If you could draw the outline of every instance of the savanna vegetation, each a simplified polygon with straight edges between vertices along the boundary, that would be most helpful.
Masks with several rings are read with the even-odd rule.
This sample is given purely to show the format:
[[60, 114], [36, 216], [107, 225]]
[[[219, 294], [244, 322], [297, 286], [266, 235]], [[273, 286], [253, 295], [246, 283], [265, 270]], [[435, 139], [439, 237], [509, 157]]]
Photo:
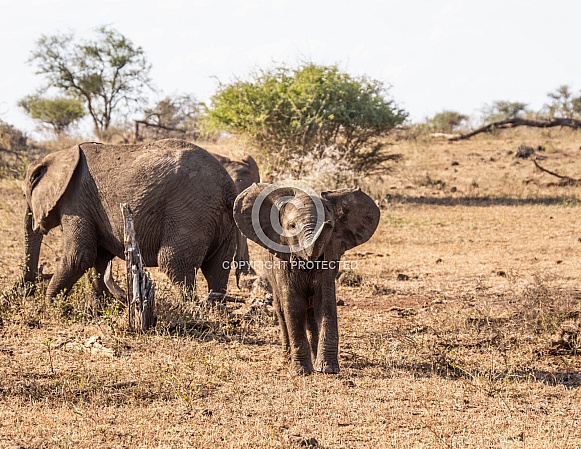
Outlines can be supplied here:
[[[213, 100], [205, 106], [189, 94], [169, 96], [148, 104], [138, 102], [151, 82], [146, 70], [133, 86], [138, 89], [110, 103], [111, 80], [100, 79], [90, 67], [83, 67], [88, 97], [62, 81], [56, 92], [36, 93], [24, 100], [47, 100], [37, 120], [52, 131], [47, 141], [34, 141], [9, 124], [0, 121], [0, 230], [3, 242], [0, 269], [0, 446], [25, 448], [168, 447], [468, 448], [475, 447], [532, 448], [573, 448], [581, 446], [581, 273], [581, 231], [577, 223], [581, 208], [581, 183], [572, 183], [536, 169], [532, 158], [559, 174], [581, 179], [580, 134], [575, 129], [516, 129], [480, 134], [469, 140], [450, 142], [447, 136], [500, 117], [579, 118], [578, 95], [565, 85], [551, 94], [543, 111], [532, 111], [522, 102], [493, 101], [478, 119], [449, 109], [412, 125], [381, 82], [344, 73], [338, 68], [307, 63], [294, 68], [276, 68], [220, 85]], [[282, 354], [270, 294], [259, 286], [238, 288], [232, 275], [226, 306], [212, 307], [184, 298], [157, 269], [150, 269], [156, 285], [157, 326], [145, 335], [128, 331], [126, 304], [114, 300], [95, 317], [87, 310], [90, 282], [86, 276], [69, 293], [48, 304], [44, 299], [45, 280], [34, 293], [23, 290], [17, 283], [23, 262], [21, 181], [25, 165], [40, 154], [77, 143], [74, 120], [59, 130], [43, 118], [58, 98], [74, 102], [87, 112], [97, 137], [131, 142], [171, 136], [194, 140], [210, 151], [237, 158], [244, 151], [252, 152], [269, 181], [293, 174], [318, 188], [358, 184], [375, 199], [382, 212], [380, 226], [371, 241], [344, 255], [350, 265], [337, 282], [341, 372], [337, 375], [294, 376]], [[52, 41], [57, 60], [73, 64], [84, 54], [109, 62], [105, 74], [121, 60], [148, 69], [144, 51], [110, 28], [102, 28], [94, 41], [76, 43], [71, 36], [42, 37], [33, 56]], [[51, 273], [62, 256], [58, 228], [44, 239], [41, 258], [44, 273]], [[116, 263], [113, 276], [123, 285], [124, 265]], [[48, 81], [59, 74], [43, 68]], [[256, 246], [251, 245], [251, 259], [260, 257]], [[358, 112], [350, 118], [346, 102]], [[252, 108], [264, 103], [262, 116]]]

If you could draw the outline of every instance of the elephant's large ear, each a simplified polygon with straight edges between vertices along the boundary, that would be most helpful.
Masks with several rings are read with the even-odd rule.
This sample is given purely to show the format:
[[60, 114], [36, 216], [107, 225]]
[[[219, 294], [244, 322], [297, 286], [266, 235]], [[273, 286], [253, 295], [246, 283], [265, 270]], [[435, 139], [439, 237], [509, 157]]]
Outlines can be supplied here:
[[296, 192], [291, 188], [281, 188], [265, 183], [255, 183], [238, 195], [234, 204], [234, 219], [241, 232], [248, 238], [266, 249], [280, 258], [287, 258], [288, 254], [280, 251], [281, 247], [281, 229], [276, 230], [277, 223], [280, 227], [279, 206], [279, 200], [284, 197], [294, 196]]
[[333, 235], [333, 240], [337, 242], [341, 247], [341, 253], [364, 243], [372, 237], [379, 223], [380, 215], [380, 210], [372, 199], [366, 194], [359, 189], [344, 189], [339, 191], [322, 192], [321, 196], [333, 204], [336, 210], [335, 223]]
[[252, 174], [253, 181], [259, 183], [260, 181], [259, 167], [253, 157], [247, 153], [245, 153], [241, 159], [242, 162], [246, 164], [250, 170]]
[[64, 193], [71, 179], [80, 159], [80, 146], [74, 146], [74, 147], [49, 154], [38, 164], [30, 166], [27, 172], [25, 189], [27, 198], [31, 207], [33, 218], [33, 229], [37, 230], [40, 221], [48, 216]]

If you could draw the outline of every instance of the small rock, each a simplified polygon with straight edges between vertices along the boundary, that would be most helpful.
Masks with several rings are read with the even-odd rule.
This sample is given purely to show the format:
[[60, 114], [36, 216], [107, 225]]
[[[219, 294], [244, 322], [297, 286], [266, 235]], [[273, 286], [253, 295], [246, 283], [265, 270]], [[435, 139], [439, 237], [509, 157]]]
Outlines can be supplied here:
[[93, 335], [86, 341], [85, 345], [88, 346], [92, 346], [96, 344], [100, 345], [101, 343], [101, 337], [98, 335]]
[[357, 287], [361, 286], [362, 280], [362, 276], [350, 270], [345, 270], [339, 278], [339, 283], [342, 285], [352, 287]]
[[399, 273], [397, 276], [397, 280], [400, 281], [407, 281], [411, 278], [407, 275], [402, 273]]
[[524, 145], [520, 145], [517, 150], [515, 157], [525, 159], [530, 157], [535, 151], [532, 147]]
[[344, 300], [340, 299], [338, 299], [337, 302], [337, 306], [344, 306], [345, 304]]
[[441, 263], [443, 263], [443, 260], [440, 258], [439, 257], [436, 261], [436, 264]]
[[507, 275], [505, 271], [500, 270], [496, 272], [496, 275], [500, 277], [506, 277]]
[[318, 447], [318, 441], [314, 438], [309, 438], [303, 437], [299, 435], [290, 435], [288, 440], [292, 443], [290, 444], [296, 445], [301, 447], [316, 448]]

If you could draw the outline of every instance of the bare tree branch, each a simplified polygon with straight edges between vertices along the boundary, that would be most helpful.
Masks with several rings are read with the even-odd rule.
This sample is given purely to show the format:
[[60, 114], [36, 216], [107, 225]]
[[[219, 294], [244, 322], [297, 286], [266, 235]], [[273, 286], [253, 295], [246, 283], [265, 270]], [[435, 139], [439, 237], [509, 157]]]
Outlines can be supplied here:
[[560, 179], [564, 180], [566, 185], [581, 185], [581, 179], [577, 179], [562, 175], [559, 174], [551, 171], [539, 165], [536, 159], [533, 158], [532, 160], [536, 167], [543, 172], [547, 173]]
[[509, 129], [521, 126], [525, 126], [541, 128], [559, 127], [569, 127], [575, 129], [581, 129], [581, 120], [570, 118], [555, 118], [548, 120], [531, 120], [515, 117], [495, 122], [486, 125], [471, 132], [450, 138], [449, 141], [455, 141], [468, 139], [480, 133], [489, 132], [500, 129]]
[[18, 158], [21, 159], [23, 156], [22, 152], [9, 149], [5, 148], [0, 146], [0, 152], [2, 152], [14, 155]]

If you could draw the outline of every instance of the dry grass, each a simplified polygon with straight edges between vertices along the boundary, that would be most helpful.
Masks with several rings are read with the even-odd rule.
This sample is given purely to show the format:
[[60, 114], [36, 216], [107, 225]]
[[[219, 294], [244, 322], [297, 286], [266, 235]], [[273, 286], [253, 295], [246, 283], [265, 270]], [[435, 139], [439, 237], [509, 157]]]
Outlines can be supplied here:
[[[512, 133], [453, 144], [438, 142], [400, 142], [394, 150], [406, 156], [384, 180], [369, 187], [384, 206], [380, 227], [371, 242], [348, 253], [346, 259], [358, 262], [359, 286], [338, 285], [338, 296], [346, 304], [339, 308], [341, 374], [293, 377], [283, 357], [274, 320], [268, 308], [229, 302], [227, 309], [201, 309], [196, 301], [183, 301], [157, 272], [159, 309], [158, 327], [147, 336], [127, 333], [123, 306], [114, 303], [100, 319], [89, 319], [84, 310], [87, 282], [78, 285], [72, 295], [47, 306], [41, 299], [42, 289], [28, 298], [10, 288], [17, 275], [22, 248], [20, 233], [22, 202], [18, 183], [4, 180], [0, 184], [0, 220], [3, 246], [0, 307], [0, 446], [20, 445], [26, 448], [71, 447], [226, 447], [416, 448], [429, 447], [575, 448], [581, 446], [581, 329], [579, 321], [581, 234], [577, 219], [581, 211], [581, 188], [547, 185], [556, 180], [534, 170], [532, 162], [513, 157], [519, 144], [544, 145], [547, 168], [580, 178], [579, 135], [556, 130]], [[50, 273], [59, 254], [58, 231], [42, 250]], [[250, 300], [251, 295], [231, 285], [230, 296]], [[237, 148], [220, 147], [211, 150], [236, 155]]]

